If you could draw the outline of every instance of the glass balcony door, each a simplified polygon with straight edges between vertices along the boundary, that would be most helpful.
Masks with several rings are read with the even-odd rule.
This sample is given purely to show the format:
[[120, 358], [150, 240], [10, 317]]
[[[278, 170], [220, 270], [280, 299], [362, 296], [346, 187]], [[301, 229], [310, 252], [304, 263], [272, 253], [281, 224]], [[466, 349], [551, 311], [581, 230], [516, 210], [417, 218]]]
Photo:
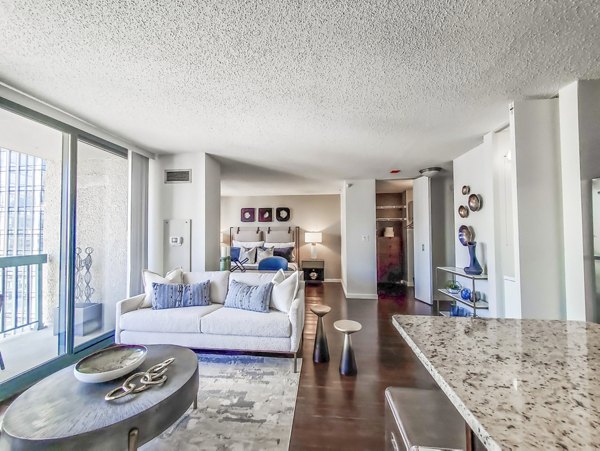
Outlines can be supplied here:
[[0, 108], [0, 383], [16, 377], [65, 353], [67, 348], [60, 345], [59, 334], [55, 325], [64, 320], [66, 312], [59, 303], [61, 235], [61, 208], [63, 193], [62, 175], [64, 134], [60, 131]]
[[101, 147], [78, 140], [77, 149], [76, 232], [75, 238], [74, 341], [77, 347], [115, 329], [116, 303], [127, 296], [128, 195], [128, 159]]

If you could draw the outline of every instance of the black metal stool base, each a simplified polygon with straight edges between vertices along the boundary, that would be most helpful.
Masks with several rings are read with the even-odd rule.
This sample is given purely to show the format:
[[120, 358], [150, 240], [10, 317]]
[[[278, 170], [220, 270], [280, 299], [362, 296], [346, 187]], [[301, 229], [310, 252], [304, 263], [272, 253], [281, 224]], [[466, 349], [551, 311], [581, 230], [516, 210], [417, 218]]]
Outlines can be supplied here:
[[354, 352], [352, 348], [352, 344], [350, 334], [345, 334], [344, 344], [340, 362], [339, 373], [345, 376], [353, 376], [357, 374], [357, 367]]
[[330, 358], [329, 353], [328, 344], [326, 335], [324, 331], [323, 322], [323, 316], [318, 316], [317, 328], [316, 332], [313, 355], [313, 363], [322, 363], [329, 362]]

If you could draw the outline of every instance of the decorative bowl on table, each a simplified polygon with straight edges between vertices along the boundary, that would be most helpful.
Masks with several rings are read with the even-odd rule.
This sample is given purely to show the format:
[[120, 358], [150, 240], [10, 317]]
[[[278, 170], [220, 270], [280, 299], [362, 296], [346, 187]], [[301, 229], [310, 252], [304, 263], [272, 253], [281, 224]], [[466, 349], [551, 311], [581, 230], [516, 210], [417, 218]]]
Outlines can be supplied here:
[[79, 381], [87, 383], [100, 383], [105, 382], [119, 378], [133, 371], [141, 365], [145, 360], [147, 353], [147, 347], [139, 345], [116, 345], [93, 353], [79, 361], [74, 368], [74, 375]]
[[454, 280], [451, 280], [447, 282], [446, 287], [447, 291], [451, 294], [452, 294], [456, 295], [460, 293], [463, 287], [462, 286], [459, 282]]
[[470, 300], [471, 298], [471, 290], [468, 288], [464, 288], [460, 291], [460, 295], [463, 300]]

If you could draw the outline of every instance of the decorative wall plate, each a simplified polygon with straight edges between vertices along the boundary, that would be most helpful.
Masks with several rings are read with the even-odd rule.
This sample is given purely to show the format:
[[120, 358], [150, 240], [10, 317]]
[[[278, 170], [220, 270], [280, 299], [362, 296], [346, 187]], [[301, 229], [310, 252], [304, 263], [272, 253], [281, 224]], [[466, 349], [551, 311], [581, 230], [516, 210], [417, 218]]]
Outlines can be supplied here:
[[482, 199], [480, 195], [476, 194], [471, 194], [468, 199], [468, 205], [470, 210], [474, 212], [479, 211], [482, 207]]
[[461, 218], [467, 218], [469, 215], [469, 209], [465, 206], [461, 205], [458, 209], [458, 213]]
[[74, 368], [74, 374], [76, 378], [82, 382], [89, 383], [99, 383], [108, 381], [119, 378], [133, 371], [143, 363], [147, 354], [147, 347], [139, 345], [116, 345], [93, 353], [79, 361]]
[[460, 242], [463, 246], [467, 246], [467, 243], [470, 242], [474, 241], [474, 232], [473, 230], [470, 226], [462, 225], [459, 227], [458, 234], [458, 238]]
[[276, 209], [276, 217], [277, 221], [281, 222], [285, 222], [290, 220], [291, 215], [290, 213], [290, 209], [286, 207], [279, 207], [277, 208]]
[[464, 185], [461, 190], [463, 195], [468, 195], [470, 192], [470, 186], [466, 185]]
[[242, 208], [241, 211], [241, 222], [255, 222], [255, 208]]
[[273, 218], [272, 217], [272, 208], [259, 208], [258, 213], [258, 221], [261, 222], [272, 222]]

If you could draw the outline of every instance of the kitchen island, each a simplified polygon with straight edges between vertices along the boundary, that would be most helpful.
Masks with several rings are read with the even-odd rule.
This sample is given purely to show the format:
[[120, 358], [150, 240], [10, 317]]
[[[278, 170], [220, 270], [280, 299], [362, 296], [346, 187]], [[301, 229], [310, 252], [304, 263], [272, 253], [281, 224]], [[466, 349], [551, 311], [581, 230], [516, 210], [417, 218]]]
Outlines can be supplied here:
[[463, 417], [470, 428], [489, 450], [543, 449], [600, 449], [600, 324], [570, 321], [524, 320], [395, 315], [391, 321]]

